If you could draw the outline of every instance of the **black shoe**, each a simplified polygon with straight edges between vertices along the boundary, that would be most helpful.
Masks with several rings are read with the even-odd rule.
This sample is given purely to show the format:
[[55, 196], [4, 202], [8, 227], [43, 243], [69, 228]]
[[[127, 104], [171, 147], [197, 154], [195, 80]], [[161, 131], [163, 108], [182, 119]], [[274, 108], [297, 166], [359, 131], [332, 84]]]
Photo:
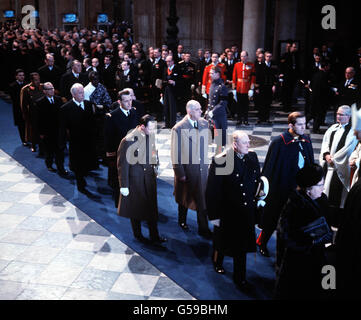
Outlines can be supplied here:
[[136, 239], [141, 242], [147, 244], [149, 244], [151, 241], [143, 236], [144, 235], [138, 235], [140, 236], [135, 236]]
[[265, 247], [264, 247], [257, 245], [259, 249], [260, 254], [265, 257], [270, 257], [270, 255], [268, 249]]
[[189, 226], [184, 222], [185, 223], [179, 223], [179, 225], [182, 229], [186, 231], [189, 230]]
[[248, 121], [244, 121], [244, 125], [248, 126], [249, 124], [249, 122]]
[[168, 241], [166, 238], [159, 236], [158, 237], [158, 238], [153, 239], [149, 240], [154, 244], [161, 244]]
[[222, 265], [217, 264], [217, 262], [215, 262], [213, 257], [212, 256], [212, 261], [215, 272], [219, 274], [225, 274], [225, 270]]
[[250, 292], [250, 288], [251, 290], [249, 283], [245, 280], [233, 280], [237, 288], [244, 293], [246, 293]]
[[200, 230], [199, 229], [198, 234], [206, 239], [208, 239], [208, 240], [212, 239], [212, 232], [208, 229], [204, 229], [206, 230]]
[[57, 172], [57, 170], [51, 166], [50, 166], [46, 168], [49, 170], [47, 171], [53, 172]]
[[69, 172], [67, 170], [63, 169], [59, 170], [58, 168], [58, 174], [61, 176], [68, 176], [69, 174]]

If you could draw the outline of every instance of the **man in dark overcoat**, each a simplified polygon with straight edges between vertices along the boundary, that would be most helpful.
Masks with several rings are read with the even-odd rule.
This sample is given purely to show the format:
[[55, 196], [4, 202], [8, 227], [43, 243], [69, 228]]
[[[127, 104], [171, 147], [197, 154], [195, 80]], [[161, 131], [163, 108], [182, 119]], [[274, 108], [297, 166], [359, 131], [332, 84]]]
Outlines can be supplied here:
[[183, 230], [188, 230], [189, 228], [186, 222], [187, 213], [188, 209], [197, 210], [198, 234], [206, 238], [211, 238], [211, 232], [208, 227], [205, 199], [205, 191], [208, 173], [208, 144], [212, 138], [208, 126], [208, 122], [200, 116], [202, 112], [200, 102], [191, 99], [186, 106], [187, 115], [172, 128], [171, 135], [171, 157], [174, 173], [174, 190], [175, 200], [178, 204], [178, 223]]
[[59, 115], [60, 109], [63, 103], [60, 97], [54, 95], [55, 88], [51, 82], [47, 82], [43, 84], [44, 97], [36, 101], [39, 112], [39, 117], [38, 121], [39, 125], [39, 132], [40, 138], [43, 142], [45, 151], [45, 162], [47, 167], [50, 172], [57, 172], [52, 166], [54, 158], [58, 171], [59, 175], [67, 175], [67, 172], [64, 168], [64, 156], [63, 152], [59, 147]]
[[146, 221], [149, 227], [150, 241], [158, 244], [166, 241], [166, 239], [159, 236], [157, 225], [158, 216], [157, 197], [156, 168], [158, 164], [158, 159], [155, 140], [156, 123], [151, 115], [146, 115], [141, 118], [139, 125], [124, 138], [122, 139], [117, 152], [117, 164], [120, 190], [120, 194], [118, 209], [118, 215], [125, 217], [130, 218], [133, 233], [135, 238], [142, 242], [148, 242], [141, 232], [141, 221]]
[[84, 86], [88, 84], [89, 82], [88, 76], [84, 73], [82, 71], [82, 66], [81, 62], [77, 60], [73, 60], [71, 63], [71, 68], [68, 72], [64, 73], [60, 79], [60, 95], [63, 99], [64, 102], [68, 101], [72, 99], [72, 94], [71, 96], [70, 90], [73, 84], [78, 83], [82, 84]]
[[[233, 279], [237, 286], [242, 290], [246, 285], [246, 256], [247, 252], [256, 252], [256, 247], [255, 242], [256, 238], [255, 233], [255, 212], [258, 200], [256, 195], [260, 179], [260, 166], [256, 152], [249, 151], [250, 141], [248, 136], [245, 132], [237, 130], [233, 134], [233, 142], [232, 147], [226, 150], [214, 158], [210, 167], [206, 191], [206, 195], [207, 213], [210, 221], [215, 223], [214, 231], [213, 254], [212, 260], [217, 273], [225, 273], [222, 265], [224, 254], [233, 257], [234, 266]], [[225, 172], [217, 171], [224, 168]]]
[[72, 99], [62, 106], [60, 110], [60, 125], [59, 142], [61, 150], [64, 150], [66, 142], [66, 137], [68, 137], [69, 143], [69, 168], [74, 172], [77, 184], [78, 190], [83, 193], [89, 193], [85, 188], [86, 184], [85, 177], [90, 171], [98, 168], [95, 147], [95, 134], [94, 130], [95, 126], [95, 107], [91, 102], [84, 100], [84, 88], [81, 84], [77, 83], [71, 87]]
[[262, 172], [262, 175], [268, 179], [270, 187], [268, 198], [261, 221], [262, 232], [257, 240], [257, 244], [260, 249], [260, 253], [265, 256], [270, 256], [267, 247], [267, 243], [270, 238], [277, 227], [277, 223], [282, 209], [287, 200], [290, 192], [297, 187], [295, 178], [298, 171], [307, 164], [314, 162], [314, 157], [312, 145], [310, 138], [304, 134], [305, 130], [306, 122], [304, 114], [297, 112], [291, 112], [288, 117], [288, 130], [272, 140], [267, 153]]
[[12, 101], [13, 113], [14, 123], [18, 128], [20, 138], [24, 146], [28, 145], [25, 139], [25, 122], [23, 117], [21, 108], [20, 103], [20, 96], [21, 88], [25, 85], [24, 81], [25, 77], [25, 72], [21, 69], [17, 69], [15, 72], [15, 81], [9, 84], [9, 93]]
[[113, 190], [113, 195], [115, 207], [118, 208], [119, 196], [118, 172], [117, 170], [116, 163], [117, 151], [121, 141], [128, 133], [130, 130], [135, 128], [139, 122], [137, 112], [132, 106], [133, 101], [131, 93], [129, 90], [123, 90], [118, 93], [118, 100], [114, 102], [111, 108], [114, 110], [110, 113], [106, 114], [104, 129], [104, 133], [106, 157], [108, 165], [108, 184]]

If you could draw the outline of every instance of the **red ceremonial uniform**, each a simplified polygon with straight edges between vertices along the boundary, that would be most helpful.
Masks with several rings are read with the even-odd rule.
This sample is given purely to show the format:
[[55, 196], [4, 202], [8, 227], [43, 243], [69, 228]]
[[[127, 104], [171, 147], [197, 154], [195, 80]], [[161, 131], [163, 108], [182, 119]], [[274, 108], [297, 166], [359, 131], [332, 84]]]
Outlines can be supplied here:
[[[206, 86], [206, 93], [209, 94], [209, 90], [212, 83], [212, 80], [210, 74], [211, 69], [214, 65], [213, 64], [209, 64], [209, 65], [205, 67], [203, 74], [202, 85], [205, 86]], [[226, 70], [226, 66], [222, 63], [218, 63], [217, 65], [221, 70], [221, 77], [225, 83], [226, 80], [226, 74], [225, 76]]]
[[233, 72], [233, 82], [236, 86], [236, 91], [239, 93], [243, 94], [247, 94], [250, 89], [252, 84], [254, 86], [256, 78], [255, 75], [255, 67], [253, 63], [249, 62], [248, 62], [244, 64], [243, 62], [239, 62], [235, 64]]

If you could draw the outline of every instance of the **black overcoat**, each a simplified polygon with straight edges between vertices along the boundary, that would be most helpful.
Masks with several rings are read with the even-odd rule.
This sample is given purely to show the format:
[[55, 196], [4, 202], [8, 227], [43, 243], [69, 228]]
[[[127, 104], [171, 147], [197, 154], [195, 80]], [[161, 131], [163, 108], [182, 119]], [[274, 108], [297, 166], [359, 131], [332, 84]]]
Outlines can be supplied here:
[[[256, 251], [255, 226], [256, 194], [257, 188], [260, 178], [260, 167], [256, 152], [250, 152], [241, 159], [236, 154], [231, 148], [214, 158], [210, 167], [206, 190], [206, 198], [207, 212], [209, 220], [220, 219], [220, 242], [218, 250], [226, 255], [233, 256], [237, 256], [242, 252], [252, 252]], [[234, 160], [234, 167], [230, 174], [217, 174], [215, 170], [229, 165]], [[218, 164], [222, 160], [226, 160], [225, 164]]]
[[71, 100], [63, 105], [60, 110], [60, 133], [59, 142], [62, 150], [65, 146], [66, 136], [68, 136], [69, 142], [69, 155], [70, 169], [81, 174], [85, 174], [97, 168], [97, 162], [95, 148], [95, 120], [94, 115], [95, 107], [91, 102], [84, 100], [84, 110], [73, 102], [73, 100]]

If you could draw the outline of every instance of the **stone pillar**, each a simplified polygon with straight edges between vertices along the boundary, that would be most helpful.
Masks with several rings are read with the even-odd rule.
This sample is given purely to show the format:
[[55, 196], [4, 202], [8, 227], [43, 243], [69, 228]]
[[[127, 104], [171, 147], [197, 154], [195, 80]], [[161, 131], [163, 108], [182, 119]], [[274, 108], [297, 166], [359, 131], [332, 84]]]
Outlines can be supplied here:
[[297, 17], [297, 0], [276, 0], [276, 4], [274, 36], [274, 41], [273, 45], [274, 57], [278, 57], [281, 53], [279, 47], [279, 41], [284, 41], [289, 39], [294, 40], [296, 35]]
[[254, 61], [256, 57], [255, 58], [255, 53], [256, 49], [260, 47], [264, 48], [265, 40], [265, 31], [266, 9], [266, 0], [244, 0], [243, 30], [242, 45], [241, 50], [247, 50], [249, 57], [249, 61]]

